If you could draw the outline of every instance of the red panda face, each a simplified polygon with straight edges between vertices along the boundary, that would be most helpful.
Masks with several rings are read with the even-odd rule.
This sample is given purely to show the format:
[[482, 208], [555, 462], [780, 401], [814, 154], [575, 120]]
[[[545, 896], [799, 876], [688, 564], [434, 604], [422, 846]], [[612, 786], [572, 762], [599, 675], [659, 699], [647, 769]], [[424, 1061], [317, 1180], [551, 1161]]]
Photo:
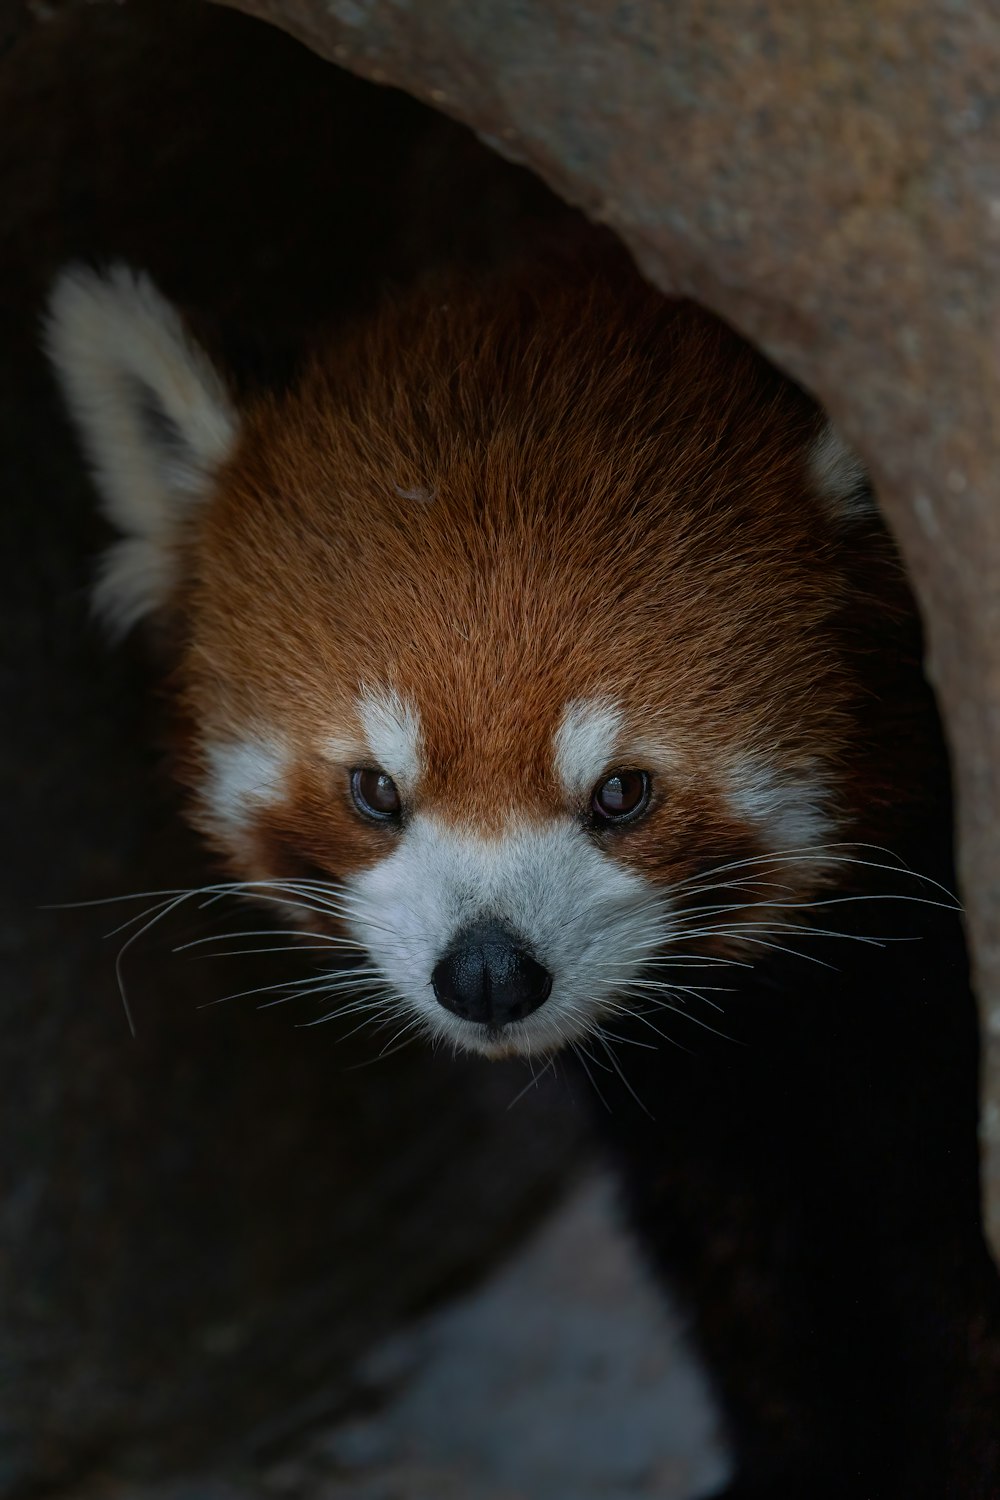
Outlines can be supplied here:
[[827, 880], [837, 840], [856, 834], [852, 761], [858, 688], [841, 620], [850, 603], [844, 537], [867, 526], [863, 476], [805, 399], [719, 325], [688, 305], [662, 300], [618, 266], [614, 273], [544, 273], [478, 291], [455, 287], [392, 306], [318, 355], [295, 392], [237, 414], [209, 365], [149, 283], [115, 271], [106, 281], [72, 272], [55, 291], [48, 339], [122, 540], [110, 557], [99, 599], [117, 624], [157, 612], [176, 645], [175, 686], [183, 739], [178, 770], [191, 791], [192, 816], [241, 880], [275, 884], [293, 918], [360, 946], [388, 989], [431, 1034], [488, 1054], [547, 1052], [642, 999], [651, 964], [753, 950], [787, 891], [807, 902]]

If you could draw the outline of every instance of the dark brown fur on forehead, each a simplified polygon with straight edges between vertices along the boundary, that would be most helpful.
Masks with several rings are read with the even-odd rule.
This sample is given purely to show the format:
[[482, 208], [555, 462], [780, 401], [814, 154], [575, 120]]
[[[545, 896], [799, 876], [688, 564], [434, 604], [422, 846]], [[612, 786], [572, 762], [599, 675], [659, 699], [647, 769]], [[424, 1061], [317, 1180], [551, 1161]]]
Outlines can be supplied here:
[[551, 808], [560, 802], [552, 765], [552, 737], [568, 700], [598, 696], [623, 706], [630, 729], [698, 757], [778, 748], [794, 763], [837, 754], [850, 689], [827, 625], [844, 596], [836, 530], [810, 492], [805, 453], [819, 426], [815, 407], [721, 324], [687, 303], [662, 298], [616, 257], [595, 266], [563, 262], [481, 286], [440, 285], [393, 303], [317, 355], [297, 392], [251, 409], [242, 442], [191, 543], [186, 693], [197, 723], [275, 723], [305, 743], [344, 720], [360, 687], [393, 688], [419, 709], [426, 761], [421, 797], [457, 818], [494, 826], [511, 806]]

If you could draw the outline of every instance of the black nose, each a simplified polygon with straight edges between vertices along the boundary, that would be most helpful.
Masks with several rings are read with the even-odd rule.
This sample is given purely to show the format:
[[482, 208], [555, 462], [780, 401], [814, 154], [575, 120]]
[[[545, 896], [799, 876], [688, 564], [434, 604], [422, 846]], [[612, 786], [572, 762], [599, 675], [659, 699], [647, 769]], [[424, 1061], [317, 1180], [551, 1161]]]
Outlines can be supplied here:
[[445, 1008], [464, 1019], [494, 1026], [502, 1026], [525, 1017], [542, 1004], [551, 991], [551, 974], [523, 948], [518, 946], [512, 934], [498, 923], [489, 921], [475, 924], [461, 931], [432, 972], [432, 982], [436, 997]]

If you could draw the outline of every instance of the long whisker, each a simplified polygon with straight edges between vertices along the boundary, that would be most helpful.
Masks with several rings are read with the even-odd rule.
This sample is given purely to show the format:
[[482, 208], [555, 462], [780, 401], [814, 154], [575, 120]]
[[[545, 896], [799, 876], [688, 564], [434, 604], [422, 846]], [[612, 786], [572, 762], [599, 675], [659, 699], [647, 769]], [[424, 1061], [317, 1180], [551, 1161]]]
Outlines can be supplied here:
[[[313, 944], [303, 943], [294, 945], [281, 945], [230, 949], [212, 953], [201, 953], [196, 956], [200, 959], [234, 958], [236, 957], [296, 953], [329, 952], [328, 946], [322, 943]], [[359, 942], [350, 942], [345, 941], [343, 946], [359, 952], [367, 951], [365, 945]], [[174, 948], [173, 953], [181, 953], [181, 948]]]
[[[634, 1046], [647, 1051], [659, 1051], [656, 1044], [643, 1041], [633, 1037], [622, 1036], [611, 1031], [604, 1024], [595, 1024], [591, 1034], [618, 1045]], [[630, 1018], [634, 1013], [625, 1008], [615, 1008], [624, 1018]]]
[[[570, 1048], [577, 1057], [594, 1092], [605, 1110], [610, 1114], [611, 1110], [606, 1100], [598, 1087], [587, 1063], [582, 1046], [579, 1042], [571, 1041], [569, 1044]], [[589, 1053], [590, 1061], [595, 1061]]]
[[[404, 1008], [395, 992], [387, 988], [373, 988], [366, 996], [347, 1005], [337, 1006], [326, 1014], [326, 1019], [346, 1020], [355, 1015], [370, 1016], [387, 1014], [391, 1011], [400, 1014]], [[355, 1034], [353, 1031], [345, 1035], [344, 1040]], [[323, 999], [328, 998], [322, 994]]]
[[[724, 1014], [724, 1007], [716, 1002], [707, 999], [700, 988], [672, 984], [669, 981], [640, 977], [626, 981], [630, 989], [646, 989], [656, 994], [665, 993], [676, 995], [690, 995], [721, 1014]], [[711, 986], [712, 992], [735, 993], [735, 987], [727, 987]]]
[[[647, 1003], [651, 1004], [658, 1010], [666, 1010], [678, 1015], [692, 1024], [710, 1032], [728, 1042], [739, 1044], [737, 1039], [706, 1022], [681, 1006], [673, 1005], [658, 997], [644, 996], [640, 997]], [[622, 994], [627, 994], [630, 986], [626, 984], [622, 989]]]
[[[204, 1003], [200, 1008], [210, 1008], [226, 1002], [293, 988], [322, 990], [331, 988], [331, 976], [327, 971], [310, 979], [295, 978], [255, 987], [232, 993]], [[375, 969], [368, 970], [361, 969], [342, 975], [336, 975], [336, 980], [343, 980], [343, 989], [350, 989], [367, 981], [368, 975], [381, 979], [380, 973]]]
[[[784, 932], [793, 933], [797, 936], [833, 938], [881, 948], [890, 942], [908, 940], [903, 938], [884, 938], [820, 928], [792, 923], [770, 922], [746, 922], [721, 924], [702, 927], [693, 935], [700, 936], [714, 934], [732, 938], [742, 937], [746, 934], [761, 933], [768, 935]], [[682, 937], [687, 935], [685, 928], [679, 928], [675, 936]]]
[[[289, 994], [279, 995], [274, 999], [260, 1002], [256, 1009], [263, 1010], [283, 1005], [291, 998], [307, 998], [325, 1001], [337, 1000], [336, 1015], [346, 1017], [366, 1009], [376, 1000], [380, 1004], [389, 999], [396, 1003], [396, 993], [375, 978], [362, 978], [350, 984], [338, 985], [318, 985], [314, 983], [297, 987], [289, 987]], [[339, 1002], [339, 996], [348, 996], [347, 1004]]]
[[[346, 1040], [368, 1025], [380, 1018], [392, 1019], [394, 1015], [399, 1014], [401, 1008], [396, 997], [389, 994], [376, 994], [369, 997], [370, 1005], [366, 1003], [361, 1022], [341, 1039]], [[337, 1006], [308, 1021], [299, 1023], [298, 1029], [309, 1029], [346, 1016], [344, 1008]], [[351, 1014], [362, 1014], [361, 1006]]]
[[602, 1028], [597, 1027], [595, 1033], [620, 1080], [636, 1104], [651, 1121], [655, 1122], [655, 1118], [628, 1080]]
[[[286, 929], [242, 931], [230, 932], [205, 936], [176, 945], [172, 952], [180, 953], [211, 944], [237, 940], [241, 941], [253, 938], [271, 937], [296, 938], [299, 934], [291, 933]], [[336, 936], [308, 932], [300, 934], [303, 939], [308, 938], [312, 940], [309, 946], [320, 949], [335, 947], [350, 947], [356, 949], [364, 947], [358, 940]], [[306, 945], [293, 942], [280, 950], [248, 950], [252, 951], [306, 951]]]
[[186, 899], [186, 893], [165, 906], [161, 905], [147, 921], [127, 938], [118, 951], [115, 962], [115, 973], [123, 1008], [132, 1038], [136, 1037], [136, 1029], [124, 982], [123, 963], [126, 952], [144, 935]]
[[695, 889], [707, 883], [718, 884], [718, 876], [732, 870], [799, 863], [849, 864], [912, 878], [937, 889], [952, 903], [959, 905], [955, 893], [931, 877], [911, 869], [904, 863], [889, 864], [840, 853], [830, 853], [831, 850], [864, 849], [898, 859], [892, 852], [880, 846], [857, 842], [845, 841], [834, 843], [753, 856], [714, 867], [671, 887], [673, 893], [686, 889]]
[[554, 1057], [550, 1057], [536, 1075], [532, 1067], [530, 1079], [506, 1106], [508, 1112], [515, 1107], [526, 1094], [533, 1089], [537, 1089], [542, 1079], [550, 1070], [554, 1071], [555, 1061]]

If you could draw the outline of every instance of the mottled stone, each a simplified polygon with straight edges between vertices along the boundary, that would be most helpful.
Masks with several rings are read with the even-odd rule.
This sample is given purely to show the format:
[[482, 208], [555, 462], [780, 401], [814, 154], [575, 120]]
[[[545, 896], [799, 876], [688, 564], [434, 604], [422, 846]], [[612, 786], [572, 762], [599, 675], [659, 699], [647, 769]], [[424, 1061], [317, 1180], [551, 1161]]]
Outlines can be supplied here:
[[695, 296], [732, 322], [821, 398], [871, 466], [885, 511], [904, 552], [927, 622], [929, 668], [945, 712], [957, 773], [963, 890], [973, 942], [986, 1045], [984, 1126], [994, 1247], [1000, 1248], [1000, 428], [1000, 108], [1000, 16], [995, 7], [944, 0], [846, 0], [790, 7], [781, 0], [418, 0], [223, 0], [285, 28], [324, 56], [375, 81], [393, 83], [472, 126], [502, 153], [531, 167], [568, 200], [615, 228], [656, 283]]
[[592, 1178], [563, 1203], [538, 1235], [482, 1286], [398, 1331], [371, 1351], [354, 1371], [355, 1406], [293, 1441], [264, 1473], [243, 1472], [230, 1484], [210, 1475], [138, 1486], [109, 1473], [64, 1494], [63, 1500], [528, 1500], [683, 1500], [708, 1493], [727, 1476], [728, 1463], [702, 1373], [686, 1347], [684, 1325], [639, 1263], [635, 1247], [620, 1227], [609, 1183]]

